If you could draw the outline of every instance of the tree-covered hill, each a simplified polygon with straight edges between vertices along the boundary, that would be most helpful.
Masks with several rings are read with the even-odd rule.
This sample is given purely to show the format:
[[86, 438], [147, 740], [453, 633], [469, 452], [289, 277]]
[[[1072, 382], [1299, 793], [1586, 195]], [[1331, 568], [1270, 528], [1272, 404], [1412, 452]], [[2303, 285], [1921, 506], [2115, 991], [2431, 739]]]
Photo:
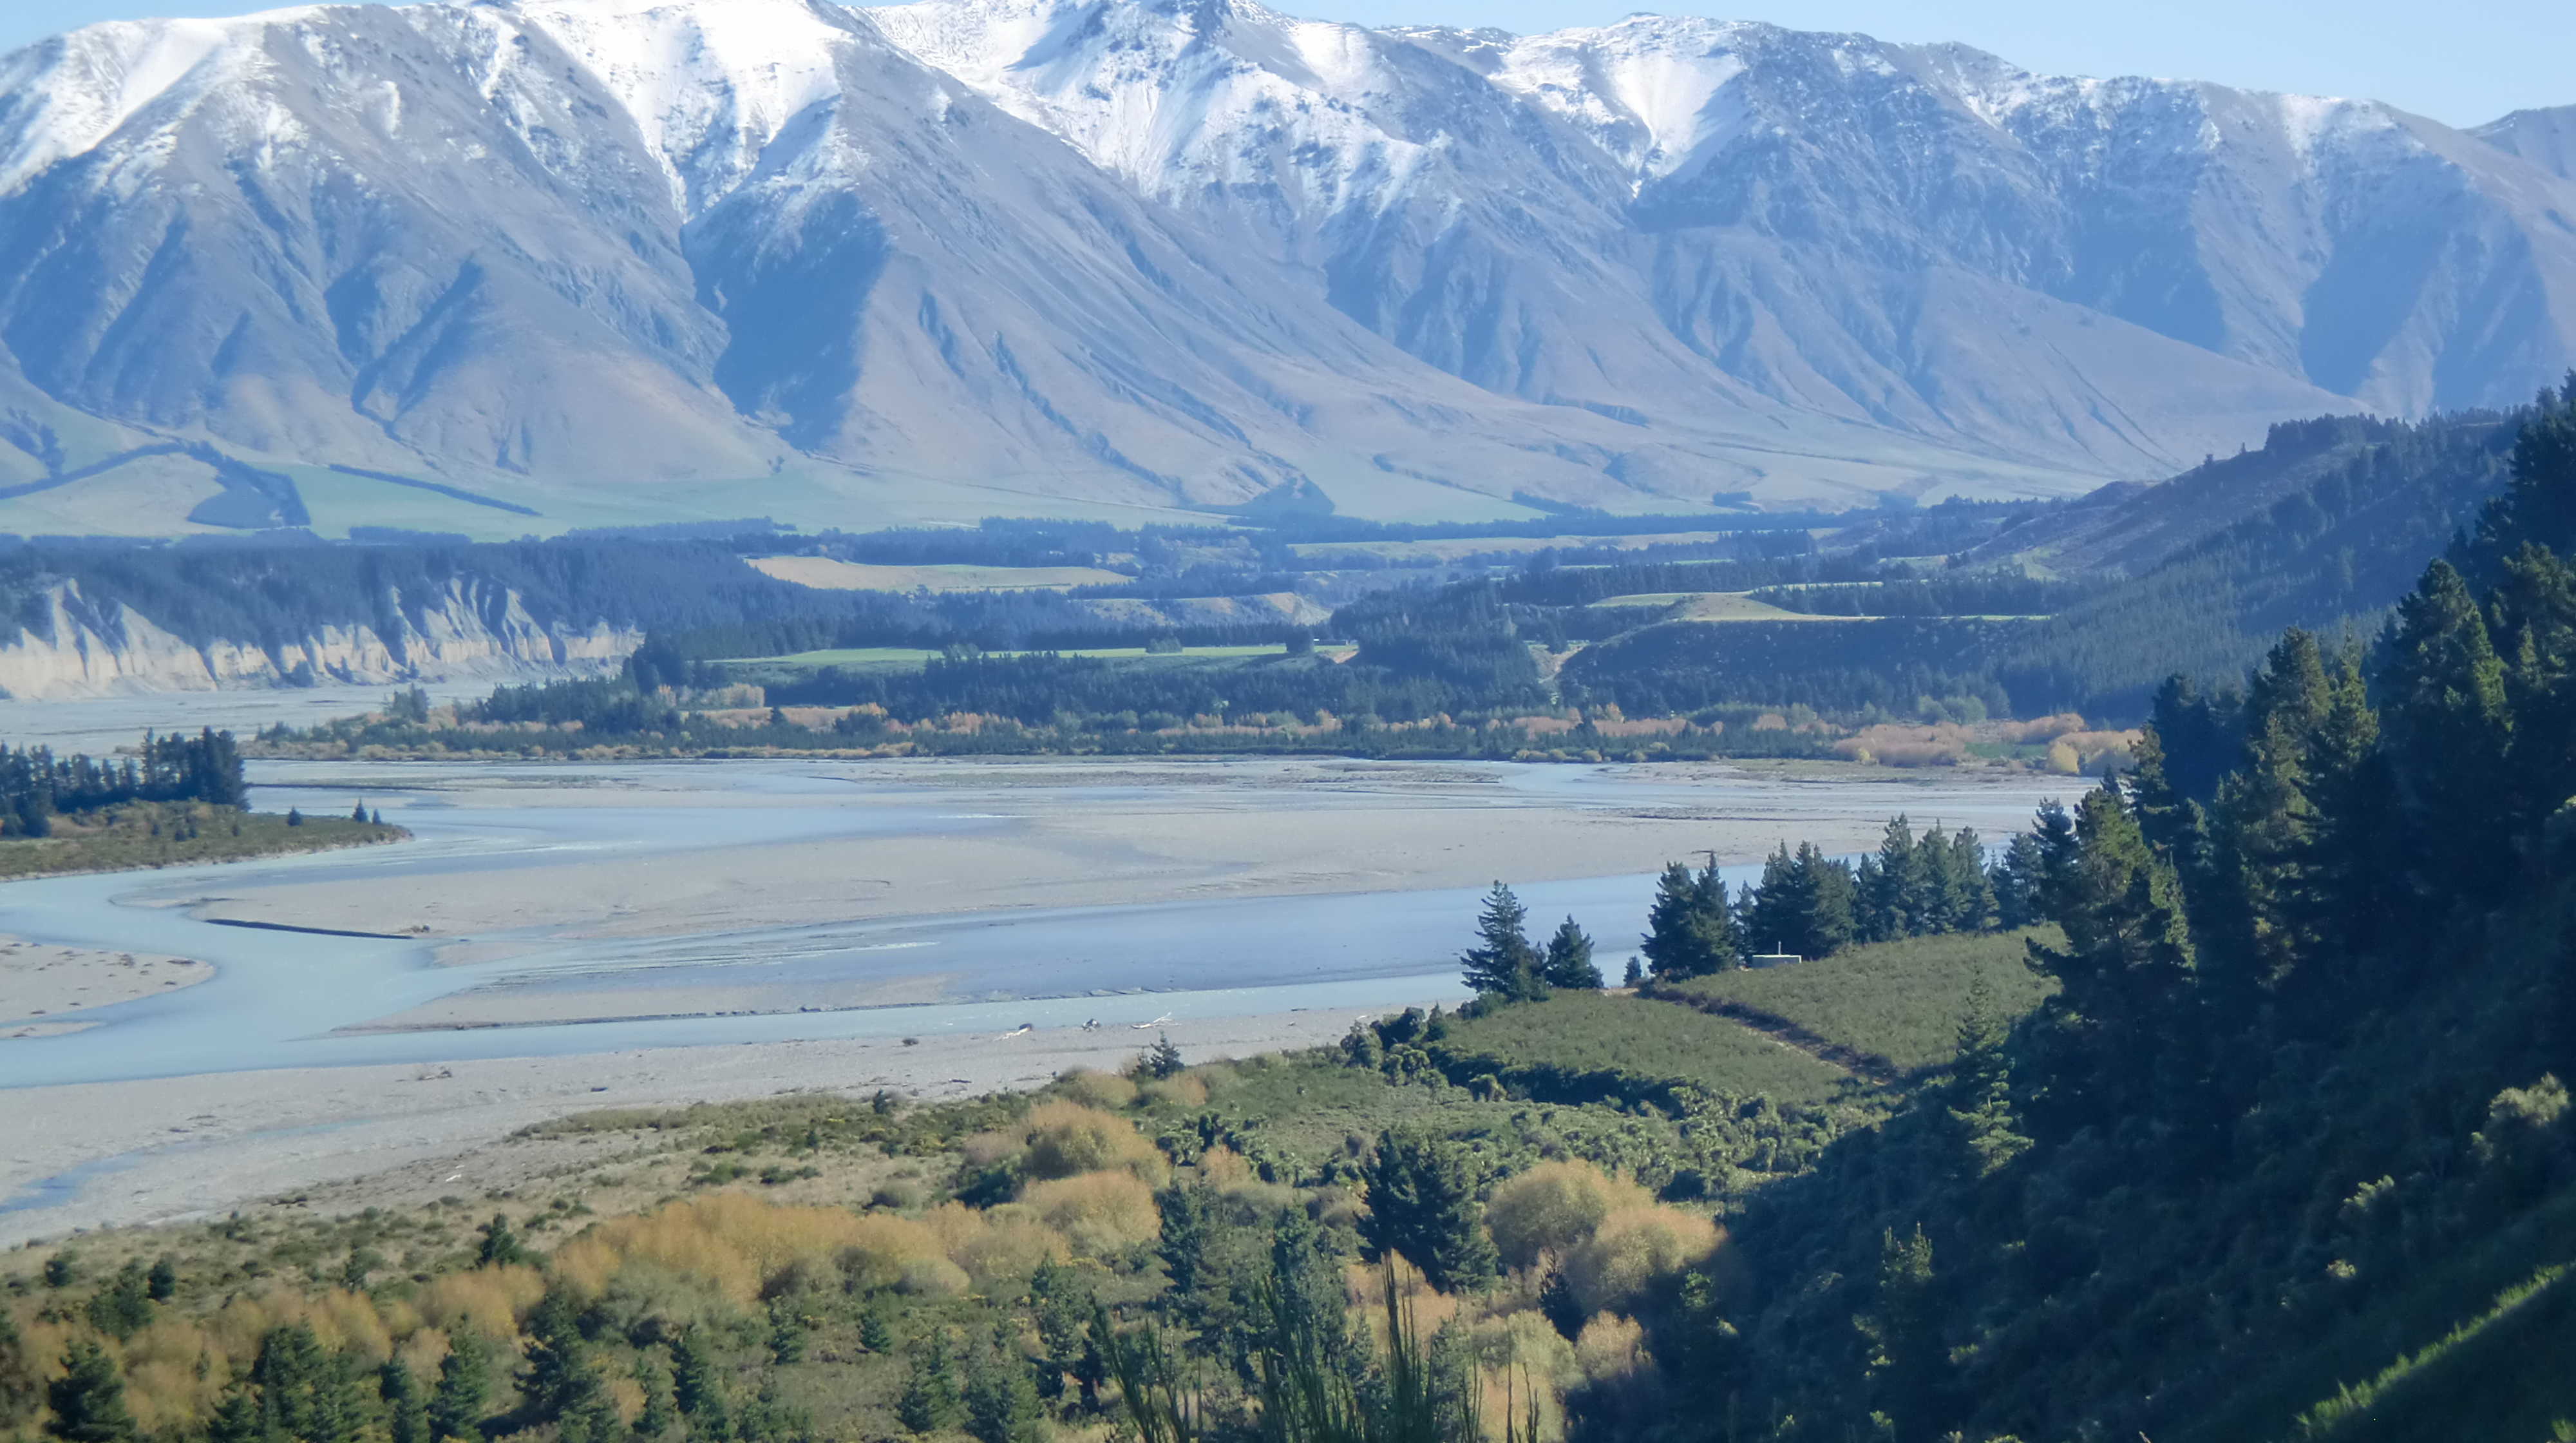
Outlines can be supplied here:
[[2166, 688], [2135, 774], [2086, 797], [2066, 825], [2042, 829], [2041, 909], [2067, 933], [2030, 960], [2058, 989], [2016, 1028], [1970, 1027], [1947, 1081], [1880, 1128], [1836, 1142], [1813, 1171], [1758, 1194], [1690, 1310], [1649, 1330], [1686, 1400], [1661, 1425], [1665, 1435], [1779, 1437], [2549, 1439], [2576, 1420], [2576, 1115], [2562, 1083], [2576, 1063], [2576, 394], [2554, 398], [2519, 435], [2509, 489], [2482, 512], [2462, 569], [2437, 560], [2399, 604], [2388, 639], [2365, 658], [2292, 630], [2275, 642], [2240, 702]]

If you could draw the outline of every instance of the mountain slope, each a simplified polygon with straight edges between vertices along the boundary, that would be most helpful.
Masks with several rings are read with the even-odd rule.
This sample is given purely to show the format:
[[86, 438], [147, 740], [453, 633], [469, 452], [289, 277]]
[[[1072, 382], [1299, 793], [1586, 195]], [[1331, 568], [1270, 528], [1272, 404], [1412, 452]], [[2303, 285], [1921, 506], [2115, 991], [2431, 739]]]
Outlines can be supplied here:
[[2487, 143], [2562, 178], [2576, 178], [2576, 106], [2519, 111], [2470, 133]]
[[2576, 185], [2501, 148], [2383, 108], [2155, 82], [2052, 81], [1969, 51], [1651, 16], [1544, 37], [1303, 22], [1231, 0], [943, 0], [865, 11], [809, 0], [514, 0], [100, 25], [0, 58], [0, 431], [10, 483], [56, 485], [78, 467], [172, 438], [217, 443], [294, 487], [298, 463], [446, 479], [571, 521], [609, 505], [652, 516], [802, 508], [827, 518], [1331, 502], [1361, 514], [1508, 514], [1518, 501], [1663, 511], [1739, 490], [1776, 503], [1851, 505], [1877, 494], [2043, 494], [2170, 472], [2288, 415], [2518, 401], [2576, 357], [2576, 237], [2545, 217], [2576, 212]]

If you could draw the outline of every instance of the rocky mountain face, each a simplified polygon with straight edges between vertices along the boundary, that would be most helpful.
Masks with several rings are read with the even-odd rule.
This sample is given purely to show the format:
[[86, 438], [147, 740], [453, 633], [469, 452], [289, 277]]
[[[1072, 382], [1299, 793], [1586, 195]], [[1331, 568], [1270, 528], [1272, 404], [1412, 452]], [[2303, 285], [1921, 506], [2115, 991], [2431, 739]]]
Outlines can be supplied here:
[[957, 515], [1094, 507], [1337, 506], [1357, 514], [1501, 514], [1517, 503], [1670, 510], [1730, 492], [1777, 504], [1864, 504], [1877, 494], [2042, 494], [2170, 473], [2293, 415], [2514, 404], [2576, 360], [2576, 203], [2561, 119], [2515, 117], [2472, 136], [2382, 106], [2165, 82], [2044, 78], [1972, 50], [1653, 16], [1539, 37], [1297, 21], [1239, 0], [943, 0], [866, 10], [807, 0], [482, 0], [94, 26], [0, 58], [0, 494], [91, 484], [83, 470], [174, 439], [265, 465], [338, 465], [524, 499], [567, 484], [653, 497], [727, 481], [740, 513], [790, 514], [777, 495], [938, 496]]

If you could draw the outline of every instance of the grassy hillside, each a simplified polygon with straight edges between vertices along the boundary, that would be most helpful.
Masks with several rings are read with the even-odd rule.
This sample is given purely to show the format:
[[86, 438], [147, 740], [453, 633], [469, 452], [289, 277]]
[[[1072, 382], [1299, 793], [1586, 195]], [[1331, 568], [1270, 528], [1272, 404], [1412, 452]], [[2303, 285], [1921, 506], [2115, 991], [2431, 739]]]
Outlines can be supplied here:
[[1947, 1065], [1956, 1049], [1961, 1026], [1981, 1004], [2000, 1022], [2024, 1015], [2052, 990], [2026, 963], [2026, 942], [2035, 937], [2052, 945], [2062, 940], [2053, 927], [2003, 933], [1933, 936], [1862, 946], [1792, 966], [1727, 972], [1656, 987], [1656, 996], [1790, 1030], [1891, 1070], [1913, 1072]]
[[1784, 1105], [1814, 1106], [1855, 1091], [1850, 1073], [1730, 1021], [1648, 999], [1583, 992], [1560, 992], [1546, 1001], [1502, 1007], [1482, 1017], [1453, 1023], [1439, 1052], [1453, 1077], [1490, 1073], [1508, 1086], [1546, 1097], [1612, 1097], [1653, 1095], [1669, 1083], [1683, 1083], [1723, 1099], [1766, 1096]]

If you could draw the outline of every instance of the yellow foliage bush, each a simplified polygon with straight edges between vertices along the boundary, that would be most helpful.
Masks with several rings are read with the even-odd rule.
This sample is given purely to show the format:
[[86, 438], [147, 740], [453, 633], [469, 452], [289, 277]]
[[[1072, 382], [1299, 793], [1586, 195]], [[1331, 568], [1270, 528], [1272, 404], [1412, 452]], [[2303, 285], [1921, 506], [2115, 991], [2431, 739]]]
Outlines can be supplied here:
[[1142, 1095], [1150, 1101], [1159, 1102], [1182, 1108], [1195, 1108], [1204, 1106], [1208, 1100], [1208, 1086], [1200, 1078], [1184, 1073], [1171, 1078], [1144, 1083], [1141, 1087]]
[[1166, 1168], [1160, 1152], [1122, 1117], [1061, 1098], [1042, 1103], [1031, 1110], [1026, 1121], [1028, 1145], [1026, 1166], [1029, 1176], [1041, 1179], [1064, 1178], [1088, 1172], [1124, 1169], [1150, 1181], [1160, 1181]]
[[1026, 1147], [1026, 1135], [1023, 1130], [1014, 1128], [980, 1133], [965, 1138], [959, 1145], [962, 1156], [973, 1167], [984, 1168], [1016, 1158]]
[[1026, 1204], [1008, 1204], [981, 1212], [952, 1201], [930, 1211], [922, 1221], [939, 1237], [949, 1261], [964, 1271], [976, 1287], [989, 1291], [1001, 1284], [1026, 1278], [1045, 1258], [1070, 1256], [1071, 1248], [1064, 1236], [1042, 1222]]
[[780, 1205], [742, 1194], [722, 1193], [671, 1204], [649, 1213], [599, 1223], [555, 1251], [555, 1271], [580, 1295], [596, 1299], [628, 1268], [645, 1265], [708, 1284], [735, 1305], [747, 1307], [758, 1300], [767, 1284], [794, 1268], [848, 1267], [894, 1277], [910, 1259], [941, 1256], [946, 1250], [934, 1230], [921, 1223], [888, 1214], [861, 1215], [834, 1208]]
[[1614, 1212], [1652, 1205], [1652, 1197], [1642, 1187], [1613, 1177], [1592, 1164], [1581, 1162], [1545, 1162], [1497, 1186], [1487, 1207], [1487, 1222], [1504, 1261], [1515, 1267], [1532, 1267], [1547, 1255], [1561, 1257], [1591, 1237], [1603, 1220]]
[[1209, 1146], [1202, 1154], [1197, 1165], [1202, 1181], [1221, 1190], [1242, 1185], [1251, 1181], [1253, 1176], [1249, 1163], [1230, 1148], [1220, 1143]]
[[1091, 1069], [1077, 1069], [1064, 1074], [1061, 1081], [1069, 1097], [1088, 1106], [1111, 1110], [1122, 1109], [1132, 1104], [1138, 1095], [1136, 1085], [1126, 1077]]
[[1128, 1172], [1096, 1172], [1030, 1184], [1021, 1199], [1047, 1226], [1065, 1235], [1078, 1255], [1106, 1259], [1159, 1238], [1159, 1217], [1149, 1184]]
[[1625, 1307], [1656, 1279], [1706, 1260], [1719, 1248], [1724, 1234], [1709, 1219], [1671, 1207], [1653, 1205], [1623, 1209], [1606, 1216], [1590, 1237], [1567, 1255], [1563, 1269], [1578, 1304], [1587, 1315]]
[[1643, 1325], [1628, 1317], [1605, 1313], [1586, 1322], [1573, 1346], [1574, 1359], [1584, 1379], [1597, 1385], [1620, 1383], [1643, 1372], [1647, 1366]]
[[491, 1338], [504, 1340], [517, 1337], [519, 1320], [543, 1296], [546, 1281], [534, 1267], [486, 1267], [436, 1277], [418, 1294], [417, 1305], [424, 1323], [451, 1334], [460, 1326], [472, 1326]]

